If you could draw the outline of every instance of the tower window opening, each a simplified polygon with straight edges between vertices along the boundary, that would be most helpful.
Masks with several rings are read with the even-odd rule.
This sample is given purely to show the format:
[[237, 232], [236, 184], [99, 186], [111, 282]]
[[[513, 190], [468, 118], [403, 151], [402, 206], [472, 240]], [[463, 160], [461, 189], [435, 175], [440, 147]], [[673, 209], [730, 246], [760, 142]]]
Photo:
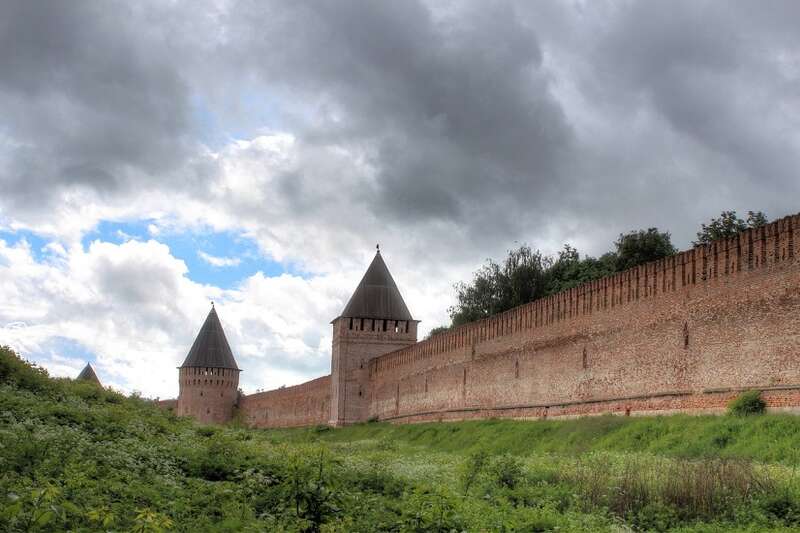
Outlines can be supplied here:
[[383, 320], [382, 329], [384, 332], [387, 331], [387, 320], [385, 319]]
[[203, 391], [200, 391], [200, 395], [202, 398], [203, 394]]
[[353, 318], [349, 318], [349, 329], [352, 330], [353, 328]]
[[360, 320], [360, 330], [363, 331], [364, 331], [364, 320], [362, 317]]

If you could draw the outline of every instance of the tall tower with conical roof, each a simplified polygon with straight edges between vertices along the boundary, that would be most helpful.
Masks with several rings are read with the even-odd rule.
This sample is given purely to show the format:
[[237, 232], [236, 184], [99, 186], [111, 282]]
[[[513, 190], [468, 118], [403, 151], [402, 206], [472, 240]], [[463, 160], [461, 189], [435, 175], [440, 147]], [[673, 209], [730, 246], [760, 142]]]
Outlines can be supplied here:
[[417, 321], [413, 319], [388, 268], [378, 250], [362, 279], [340, 316], [333, 320], [331, 415], [330, 423], [339, 426], [367, 420], [369, 416], [369, 360], [417, 342]]
[[232, 419], [234, 407], [238, 400], [239, 369], [227, 340], [213, 303], [212, 307], [184, 362], [179, 368], [179, 395], [176, 407], [176, 413], [181, 416], [191, 416], [203, 423], [223, 423]]

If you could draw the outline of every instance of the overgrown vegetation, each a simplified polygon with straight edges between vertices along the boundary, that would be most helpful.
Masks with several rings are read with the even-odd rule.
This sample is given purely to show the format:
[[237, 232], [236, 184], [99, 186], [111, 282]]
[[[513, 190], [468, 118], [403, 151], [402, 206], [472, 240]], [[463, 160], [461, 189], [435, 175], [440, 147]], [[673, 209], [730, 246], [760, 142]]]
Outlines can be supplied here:
[[[639, 265], [675, 254], [678, 250], [672, 245], [670, 233], [659, 231], [656, 227], [622, 233], [614, 243], [614, 249], [597, 258], [586, 256], [582, 258], [576, 248], [566, 244], [556, 257], [551, 257], [526, 245], [510, 250], [506, 258], [499, 264], [490, 258], [474, 275], [471, 281], [455, 283], [456, 304], [449, 309], [451, 325], [435, 327], [428, 336], [444, 332], [453, 327], [491, 316], [542, 297], [562, 291]], [[746, 229], [765, 225], [768, 219], [764, 213], [749, 211], [746, 220], [738, 218], [735, 211], [723, 211], [720, 215], [701, 225], [695, 244], [705, 244], [717, 239], [731, 237]]]
[[795, 474], [800, 419], [786, 415], [702, 417], [600, 417], [561, 421], [520, 422], [497, 420], [399, 426], [371, 423], [340, 429], [259, 430], [202, 426], [177, 418], [142, 399], [127, 398], [89, 383], [53, 379], [2, 347], [0, 363], [0, 531], [270, 531], [345, 532], [556, 531], [793, 531], [800, 526], [800, 485]]
[[697, 234], [697, 239], [693, 244], [707, 244], [715, 240], [734, 237], [739, 233], [747, 229], [760, 227], [765, 225], [769, 222], [766, 216], [761, 210], [757, 212], [749, 211], [746, 219], [742, 219], [738, 217], [736, 211], [723, 211], [719, 217], [714, 217], [707, 224], [703, 223], [700, 230]]
[[737, 416], [745, 416], [763, 414], [766, 410], [766, 404], [761, 397], [761, 392], [756, 390], [743, 392], [736, 398], [730, 402], [728, 406], [729, 414]]

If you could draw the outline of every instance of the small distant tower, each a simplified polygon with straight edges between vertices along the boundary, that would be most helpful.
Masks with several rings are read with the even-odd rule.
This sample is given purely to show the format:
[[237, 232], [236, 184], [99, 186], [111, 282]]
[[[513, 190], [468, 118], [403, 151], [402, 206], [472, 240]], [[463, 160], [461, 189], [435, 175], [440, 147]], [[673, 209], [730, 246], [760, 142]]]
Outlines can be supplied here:
[[99, 386], [103, 386], [100, 381], [92, 367], [90, 363], [87, 362], [86, 366], [84, 368], [77, 377], [76, 380], [82, 381], [89, 381], [94, 383]]
[[378, 249], [376, 255], [342, 313], [333, 322], [332, 358], [331, 425], [341, 426], [367, 420], [369, 416], [369, 361], [378, 356], [416, 343], [418, 321], [413, 319]]
[[185, 360], [179, 368], [179, 394], [175, 412], [180, 416], [191, 416], [203, 423], [224, 423], [232, 419], [234, 407], [238, 400], [239, 369], [236, 362], [215, 309], [212, 302], [212, 307]]

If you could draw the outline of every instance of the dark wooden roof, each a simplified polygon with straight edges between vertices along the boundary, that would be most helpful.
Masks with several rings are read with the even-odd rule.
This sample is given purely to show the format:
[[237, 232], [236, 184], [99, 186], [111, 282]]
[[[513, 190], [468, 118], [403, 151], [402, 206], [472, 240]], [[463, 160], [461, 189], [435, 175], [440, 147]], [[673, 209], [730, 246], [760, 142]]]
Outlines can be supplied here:
[[77, 377], [76, 380], [84, 380], [93, 382], [99, 385], [101, 385], [100, 381], [92, 367], [89, 362], [87, 364]]
[[344, 317], [401, 320], [413, 320], [411, 315], [379, 251], [377, 252], [361, 281], [340, 316]]
[[239, 369], [227, 340], [223, 329], [213, 305], [187, 356], [181, 367], [199, 367]]

